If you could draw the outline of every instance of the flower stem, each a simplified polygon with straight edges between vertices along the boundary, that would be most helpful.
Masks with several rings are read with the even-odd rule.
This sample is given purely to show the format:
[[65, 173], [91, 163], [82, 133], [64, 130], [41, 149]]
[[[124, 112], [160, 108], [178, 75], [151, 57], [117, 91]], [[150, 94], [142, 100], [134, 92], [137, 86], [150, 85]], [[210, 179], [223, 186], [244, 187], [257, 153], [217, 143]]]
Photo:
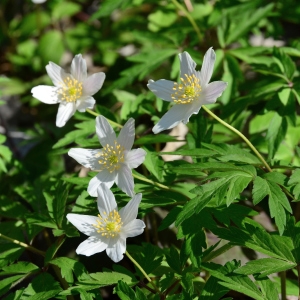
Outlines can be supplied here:
[[179, 3], [175, 0], [172, 0], [173, 4], [181, 11], [182, 11], [190, 22], [194, 29], [198, 37], [199, 41], [203, 40], [202, 39], [201, 35], [200, 30], [196, 23], [188, 11]]
[[[120, 128], [124, 127], [123, 126], [111, 120], [106, 118], [109, 123], [113, 126]], [[86, 112], [90, 113], [92, 115], [97, 117], [101, 115], [89, 109], [86, 109]]]
[[224, 253], [234, 247], [234, 245], [230, 243], [227, 243], [214, 251], [210, 252], [206, 257], [205, 255], [202, 259], [202, 262], [208, 262]]
[[230, 125], [221, 119], [217, 116], [210, 110], [204, 106], [201, 107], [206, 111], [206, 112], [223, 125], [235, 133], [245, 141], [246, 143], [261, 161], [269, 172], [273, 172], [271, 168], [262, 156], [257, 150], [251, 142], [239, 131], [235, 128]]
[[4, 235], [0, 233], [0, 237], [13, 243], [23, 247], [32, 252], [36, 254], [38, 254], [42, 256], [45, 256], [45, 252], [39, 250], [27, 244], [17, 240], [11, 238]]
[[279, 273], [281, 281], [281, 298], [282, 300], [286, 300], [286, 271], [283, 271]]
[[[136, 174], [132, 173], [133, 177], [142, 181], [150, 183], [155, 186], [159, 187], [166, 190], [182, 194], [184, 196], [189, 199], [185, 194], [181, 192], [174, 189], [170, 188], [167, 186], [160, 183], [154, 181], [150, 179], [140, 176]], [[179, 202], [175, 203], [178, 204], [178, 203]], [[186, 203], [185, 201], [184, 203]]]
[[127, 250], [125, 253], [127, 256], [132, 262], [142, 273], [149, 282], [152, 285], [156, 292], [160, 293], [159, 289], [157, 287], [151, 279], [144, 270], [138, 263], [128, 252]]

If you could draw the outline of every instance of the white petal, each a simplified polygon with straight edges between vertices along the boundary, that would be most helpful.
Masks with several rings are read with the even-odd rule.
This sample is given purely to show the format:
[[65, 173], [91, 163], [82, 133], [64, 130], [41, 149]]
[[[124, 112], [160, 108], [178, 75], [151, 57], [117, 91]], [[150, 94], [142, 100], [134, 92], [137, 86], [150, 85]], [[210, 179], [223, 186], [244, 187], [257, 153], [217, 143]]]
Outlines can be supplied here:
[[74, 114], [76, 110], [76, 106], [74, 102], [69, 102], [67, 103], [60, 103], [58, 110], [58, 112], [56, 118], [56, 126], [59, 127], [63, 127], [66, 123]]
[[79, 98], [76, 102], [76, 107], [79, 112], [85, 112], [87, 108], [92, 109], [93, 109], [94, 106], [96, 101], [95, 100], [94, 98], [89, 96]]
[[139, 148], [137, 149], [136, 149], [126, 152], [124, 158], [125, 162], [128, 166], [131, 169], [136, 168], [141, 164], [144, 162], [147, 152], [144, 150], [140, 148]]
[[94, 255], [93, 254], [101, 252], [107, 249], [108, 244], [96, 237], [90, 237], [80, 244], [76, 250], [76, 253], [88, 256]]
[[56, 87], [41, 85], [33, 88], [32, 88], [31, 92], [33, 97], [39, 100], [44, 103], [49, 104], [55, 104], [59, 102], [57, 91], [59, 89]]
[[36, 4], [40, 4], [45, 2], [48, 0], [32, 0], [32, 2]]
[[83, 59], [81, 54], [78, 54], [73, 58], [71, 66], [71, 73], [74, 78], [81, 82], [85, 80], [87, 76], [87, 68], [85, 59]]
[[216, 57], [214, 50], [212, 48], [209, 48], [204, 57], [202, 67], [200, 72], [201, 80], [201, 85], [204, 86], [208, 84], [211, 78], [213, 72], [214, 64]]
[[127, 225], [122, 227], [122, 234], [123, 232], [126, 237], [134, 237], [139, 235], [143, 233], [145, 227], [146, 227], [144, 222], [143, 221], [139, 219], [135, 219], [127, 224]]
[[117, 175], [115, 179], [115, 181], [118, 187], [129, 196], [133, 196], [134, 194], [134, 182], [131, 170], [126, 164], [122, 164], [122, 165], [118, 171], [117, 170]]
[[101, 183], [103, 182], [109, 189], [113, 185], [115, 178], [115, 173], [110, 173], [109, 171], [105, 170], [103, 170], [90, 180], [87, 190], [91, 197], [97, 197], [97, 189], [100, 184]]
[[96, 73], [90, 76], [86, 79], [84, 80], [83, 85], [83, 95], [87, 95], [91, 96], [98, 92], [101, 88], [105, 79], [105, 74], [102, 72], [98, 72], [100, 73]]
[[195, 70], [196, 64], [192, 59], [188, 52], [184, 52], [181, 54], [179, 54], [180, 64], [180, 76], [181, 78], [185, 78], [185, 74], [189, 75], [189, 76], [196, 73]]
[[[109, 213], [114, 210], [118, 211], [117, 204], [114, 196], [110, 189], [104, 184], [102, 183], [98, 186], [97, 191], [98, 196], [97, 201], [98, 209], [102, 217], [106, 218]], [[106, 213], [106, 217], [105, 215]]]
[[77, 162], [87, 168], [92, 168], [90, 169], [94, 170], [100, 167], [98, 162], [99, 158], [97, 156], [100, 150], [89, 149], [77, 148], [71, 148], [68, 153], [68, 155], [75, 159]]
[[142, 194], [140, 193], [138, 194], [137, 194], [128, 202], [126, 206], [122, 208], [119, 212], [121, 218], [123, 223], [123, 226], [125, 226], [129, 223], [136, 219], [138, 212], [138, 208], [142, 198]]
[[174, 92], [173, 88], [174, 86], [174, 82], [168, 80], [162, 79], [157, 81], [149, 80], [147, 85], [148, 87], [157, 97], [162, 99], [166, 101], [173, 101], [172, 96], [171, 96]]
[[171, 108], [161, 119], [153, 128], [152, 131], [156, 134], [164, 130], [170, 129], [174, 127], [180, 123], [181, 121], [186, 124], [189, 120], [189, 119], [192, 114], [196, 114], [200, 111], [201, 106], [199, 101], [194, 101], [190, 104], [176, 104], [173, 106]]
[[46, 66], [46, 70], [54, 85], [58, 87], [60, 87], [63, 81], [70, 75], [65, 72], [61, 67], [56, 64], [52, 62], [48, 62], [50, 63]]
[[99, 140], [102, 146], [106, 146], [107, 144], [112, 145], [114, 145], [114, 143], [116, 140], [116, 135], [113, 129], [106, 119], [106, 118], [102, 116], [98, 116], [96, 119], [96, 132]]
[[97, 218], [96, 216], [84, 215], [69, 213], [66, 217], [78, 230], [85, 234], [89, 236], [97, 234], [96, 228], [92, 225], [95, 224], [97, 224]]
[[132, 118], [130, 118], [126, 123], [121, 130], [117, 139], [118, 143], [122, 146], [127, 150], [131, 150], [132, 147], [134, 142], [135, 136], [135, 120]]
[[202, 104], [208, 104], [215, 103], [217, 98], [221, 96], [223, 92], [226, 88], [227, 87], [227, 83], [222, 81], [216, 81], [207, 85], [203, 91], [203, 97], [201, 100]]
[[126, 239], [120, 238], [119, 238], [118, 242], [113, 245], [115, 246], [111, 247], [108, 247], [106, 250], [107, 255], [116, 263], [123, 259], [124, 255], [123, 254], [125, 253], [126, 249]]

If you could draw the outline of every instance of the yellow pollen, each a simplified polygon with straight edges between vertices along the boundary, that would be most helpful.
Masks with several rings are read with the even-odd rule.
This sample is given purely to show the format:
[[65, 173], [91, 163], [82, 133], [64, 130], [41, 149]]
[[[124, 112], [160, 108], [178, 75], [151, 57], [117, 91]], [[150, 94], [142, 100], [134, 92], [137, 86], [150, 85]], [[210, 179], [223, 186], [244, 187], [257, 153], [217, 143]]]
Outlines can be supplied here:
[[97, 230], [97, 232], [106, 237], [109, 238], [117, 236], [120, 232], [123, 224], [121, 218], [119, 214], [116, 210], [112, 210], [108, 215], [104, 213], [105, 217], [102, 217], [99, 213], [98, 215], [97, 224], [93, 224], [93, 225]]
[[175, 82], [173, 88], [174, 92], [175, 93], [171, 94], [171, 97], [176, 104], [188, 104], [190, 103], [198, 97], [200, 96], [201, 90], [200, 79], [195, 76], [194, 74], [190, 75], [184, 74], [185, 78], [181, 78], [181, 82], [179, 84]]
[[82, 82], [80, 82], [77, 80], [73, 78], [67, 77], [68, 78], [64, 79], [63, 83], [61, 83], [61, 87], [58, 92], [61, 96], [61, 100], [63, 101], [70, 102], [74, 102], [79, 98], [82, 96]]
[[118, 144], [116, 140], [115, 140], [113, 145], [111, 145], [107, 144], [107, 145], [103, 147], [103, 149], [102, 153], [98, 153], [96, 157], [100, 157], [100, 160], [98, 161], [100, 165], [100, 169], [102, 170], [106, 169], [111, 173], [114, 171], [119, 169], [124, 161], [124, 147]]

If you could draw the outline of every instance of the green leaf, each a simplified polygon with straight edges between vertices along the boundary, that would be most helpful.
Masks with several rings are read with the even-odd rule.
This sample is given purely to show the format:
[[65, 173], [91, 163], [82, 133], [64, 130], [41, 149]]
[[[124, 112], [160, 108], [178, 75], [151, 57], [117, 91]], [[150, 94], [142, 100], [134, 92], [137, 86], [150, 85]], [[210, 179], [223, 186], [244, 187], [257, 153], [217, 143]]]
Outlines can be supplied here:
[[89, 120], [91, 121], [86, 121], [81, 123], [79, 126], [79, 124], [76, 126], [80, 128], [78, 130], [74, 130], [68, 133], [61, 139], [55, 144], [53, 145], [53, 149], [56, 149], [67, 145], [74, 142], [77, 138], [85, 136], [85, 137], [93, 133], [95, 133], [95, 121], [93, 120]]
[[61, 274], [64, 279], [71, 285], [74, 281], [73, 275], [73, 271], [74, 273], [78, 279], [79, 280], [89, 279], [90, 278], [87, 274], [87, 272], [83, 264], [73, 259], [65, 257], [59, 257], [50, 261], [49, 263], [58, 266], [61, 270]]
[[39, 268], [35, 265], [34, 264], [29, 262], [20, 261], [18, 262], [2, 268], [3, 271], [0, 274], [0, 276], [16, 274], [26, 274], [35, 271], [39, 270]]
[[241, 267], [234, 271], [235, 273], [239, 274], [250, 275], [258, 273], [260, 273], [259, 278], [264, 277], [271, 274], [287, 270], [294, 268], [297, 264], [295, 263], [285, 261], [273, 258], [263, 258], [257, 260], [249, 261], [246, 265]]
[[193, 214], [198, 213], [212, 200], [216, 201], [221, 206], [225, 201], [228, 206], [233, 202], [252, 180], [255, 175], [255, 170], [252, 166], [242, 167], [238, 167], [230, 164], [220, 163], [205, 163], [201, 164], [192, 164], [189, 168], [211, 169], [213, 168], [223, 170], [231, 169], [235, 171], [221, 172], [216, 172], [205, 179], [219, 178], [209, 182], [200, 186], [193, 190], [199, 196], [190, 200], [183, 208], [182, 212], [178, 216], [176, 222], [177, 226]]
[[163, 182], [163, 174], [164, 172], [163, 167], [164, 163], [162, 159], [154, 153], [143, 147], [143, 148], [147, 153], [147, 154], [143, 163], [147, 169], [155, 178], [161, 182], [162, 180]]
[[239, 275], [234, 275], [233, 271], [237, 268], [237, 265], [232, 262], [228, 262], [225, 266], [218, 265], [214, 263], [203, 263], [202, 267], [206, 270], [210, 272], [211, 276], [213, 276], [219, 279], [219, 284], [220, 284], [228, 288], [246, 295], [254, 299], [259, 300], [265, 300], [259, 289], [257, 287], [248, 277]]
[[44, 299], [42, 300], [52, 299], [59, 294], [62, 290], [59, 283], [53, 279], [53, 278], [50, 274], [46, 273], [43, 273], [38, 276], [32, 280], [32, 281], [25, 290], [24, 289], [23, 296], [31, 297], [29, 298], [32, 300], [37, 300]]
[[181, 264], [179, 254], [177, 250], [172, 246], [171, 245], [169, 255], [166, 255], [166, 259], [168, 264], [177, 274], [181, 274], [182, 270], [181, 269]]
[[242, 23], [239, 19], [239, 24], [233, 24], [226, 39], [226, 45], [228, 45], [233, 42], [237, 41], [240, 37], [246, 33], [255, 25], [272, 11], [274, 4], [272, 3], [264, 7], [256, 9], [254, 14], [254, 11], [249, 11], [243, 14], [243, 18]]
[[0, 296], [1, 296], [7, 292], [13, 284], [23, 277], [24, 277], [23, 273], [22, 275], [17, 275], [2, 279], [0, 282]]
[[44, 64], [46, 64], [50, 61], [54, 62], [54, 63], [58, 64], [61, 58], [64, 51], [64, 46], [63, 37], [60, 31], [52, 30], [45, 32], [41, 37], [39, 41], [38, 50], [39, 54], [43, 60]]
[[120, 280], [130, 285], [135, 284], [138, 282], [136, 278], [133, 276], [132, 275], [130, 276], [127, 274], [116, 272], [98, 272], [96, 273], [91, 273], [90, 276], [92, 278], [98, 282], [102, 286], [106, 286], [114, 284], [117, 284]]
[[282, 234], [284, 230], [284, 227], [286, 223], [286, 214], [285, 210], [292, 214], [292, 209], [288, 200], [285, 194], [281, 189], [275, 182], [266, 180], [260, 177], [256, 177], [254, 181], [253, 190], [253, 201], [255, 205], [261, 201], [264, 197], [269, 196], [269, 205], [271, 217], [275, 219], [276, 224], [278, 227], [280, 233]]
[[53, 18], [57, 20], [62, 18], [71, 16], [81, 11], [81, 6], [78, 4], [72, 2], [64, 1], [63, 2], [59, 2], [54, 5], [52, 12]]
[[277, 113], [275, 112], [273, 117], [268, 128], [267, 134], [266, 138], [268, 142], [268, 155], [269, 159], [272, 159], [275, 155], [281, 142], [282, 142], [285, 137], [287, 130], [288, 126], [286, 118], [281, 116]]
[[262, 292], [266, 298], [266, 300], [272, 300], [279, 299], [278, 291], [274, 282], [267, 277], [263, 278], [255, 278], [260, 287]]
[[[174, 142], [178, 142], [178, 140], [174, 137], [169, 135], [163, 134], [156, 135], [152, 135], [148, 134], [150, 135], [143, 136], [135, 140], [134, 145], [139, 145], [152, 144], [161, 143]], [[164, 154], [169, 154], [160, 152], [159, 155]]]
[[135, 293], [130, 287], [127, 283], [120, 280], [115, 288], [115, 290], [117, 294], [120, 298], [122, 300], [130, 300], [135, 299]]

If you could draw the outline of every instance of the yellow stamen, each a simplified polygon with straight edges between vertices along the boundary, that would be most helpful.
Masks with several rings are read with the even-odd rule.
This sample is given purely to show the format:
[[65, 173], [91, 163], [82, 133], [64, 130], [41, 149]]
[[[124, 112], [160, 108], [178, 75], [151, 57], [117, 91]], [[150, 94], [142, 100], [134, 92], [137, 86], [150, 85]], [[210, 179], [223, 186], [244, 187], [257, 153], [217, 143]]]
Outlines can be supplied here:
[[106, 169], [111, 173], [114, 171], [119, 169], [124, 161], [124, 147], [123, 147], [116, 142], [118, 141], [114, 141], [114, 145], [113, 146], [108, 144], [107, 145], [103, 147], [103, 150], [101, 154], [99, 153], [97, 154], [98, 158], [100, 155], [100, 160], [98, 161], [101, 166], [101, 170]]
[[195, 76], [194, 74], [190, 75], [184, 74], [185, 78], [181, 78], [181, 82], [180, 84], [176, 83], [175, 82], [173, 88], [174, 92], [175, 93], [171, 94], [171, 97], [176, 104], [188, 104], [190, 103], [198, 97], [200, 96], [201, 90], [200, 79]]
[[94, 227], [97, 228], [97, 232], [104, 236], [108, 238], [117, 236], [120, 232], [123, 224], [121, 218], [119, 214], [115, 209], [108, 214], [104, 213], [105, 217], [103, 218], [99, 213], [98, 215], [97, 224], [93, 224]]
[[80, 82], [77, 80], [73, 78], [67, 77], [68, 78], [64, 79], [63, 83], [61, 83], [61, 87], [58, 92], [61, 96], [61, 100], [63, 101], [70, 102], [74, 102], [79, 98], [82, 96], [82, 82]]

